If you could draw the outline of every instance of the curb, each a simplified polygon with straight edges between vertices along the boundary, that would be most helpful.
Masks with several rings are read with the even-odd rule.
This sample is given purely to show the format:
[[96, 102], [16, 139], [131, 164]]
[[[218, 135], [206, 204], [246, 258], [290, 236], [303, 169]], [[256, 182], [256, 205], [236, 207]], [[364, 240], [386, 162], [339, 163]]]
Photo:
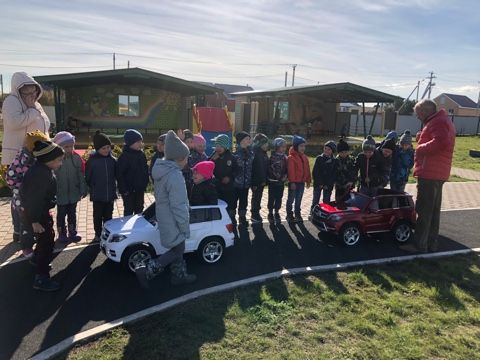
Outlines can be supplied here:
[[33, 360], [42, 360], [49, 359], [67, 350], [77, 343], [102, 334], [112, 329], [125, 324], [139, 320], [151, 315], [171, 308], [197, 298], [216, 293], [231, 290], [240, 287], [254, 284], [289, 276], [318, 273], [328, 271], [337, 271], [359, 266], [378, 265], [405, 262], [420, 259], [432, 259], [474, 253], [480, 253], [480, 248], [474, 248], [472, 249], [467, 249], [434, 253], [411, 255], [370, 260], [316, 266], [310, 267], [311, 266], [283, 270], [236, 281], [196, 291], [140, 311], [79, 333], [65, 339], [59, 343], [39, 353], [31, 358]]

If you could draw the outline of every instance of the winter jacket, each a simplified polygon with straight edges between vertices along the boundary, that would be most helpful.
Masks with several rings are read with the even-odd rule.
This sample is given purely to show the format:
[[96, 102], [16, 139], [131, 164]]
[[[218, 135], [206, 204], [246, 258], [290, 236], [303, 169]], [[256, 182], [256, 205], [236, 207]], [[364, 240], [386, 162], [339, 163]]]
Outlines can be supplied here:
[[154, 191], [156, 211], [156, 215], [160, 237], [161, 245], [169, 249], [178, 245], [186, 240], [190, 236], [189, 213], [189, 203], [184, 179], [180, 168], [175, 161], [161, 159], [156, 162], [152, 170], [152, 176], [154, 180]]
[[163, 159], [164, 157], [164, 152], [160, 152], [156, 151], [155, 152], [151, 159], [149, 167], [149, 174], [151, 177], [151, 173], [154, 165], [157, 159]]
[[191, 169], [197, 164], [200, 162], [205, 161], [208, 159], [205, 153], [200, 153], [195, 150], [192, 150], [189, 156], [188, 161], [188, 165], [190, 168]]
[[335, 184], [343, 187], [347, 185], [347, 183], [351, 183], [355, 185], [357, 178], [357, 172], [355, 166], [354, 159], [349, 155], [344, 158], [337, 156], [336, 160], [336, 175]]
[[45, 221], [49, 218], [49, 210], [56, 206], [56, 195], [57, 187], [54, 172], [41, 162], [36, 162], [27, 172], [24, 177], [20, 191], [20, 195], [23, 208], [24, 219], [28, 224], [37, 223], [41, 223]]
[[321, 154], [316, 158], [312, 173], [313, 183], [314, 187], [321, 186], [326, 186], [332, 189], [336, 178], [336, 170], [337, 166], [335, 157], [329, 157], [323, 154]]
[[236, 159], [237, 166], [234, 179], [234, 187], [241, 189], [246, 189], [250, 188], [252, 180], [252, 174], [253, 166], [254, 154], [250, 148], [245, 149], [241, 148], [238, 148], [234, 155]]
[[390, 177], [392, 166], [393, 156], [393, 152], [392, 155], [388, 157], [384, 157], [381, 151], [379, 152], [382, 154], [384, 167], [383, 168], [383, 181], [381, 185], [382, 187], [386, 187], [390, 181]]
[[[235, 174], [237, 170], [237, 162], [235, 156], [227, 149], [223, 154], [217, 157], [215, 152], [210, 158], [210, 160], [214, 161], [215, 165], [214, 174], [214, 181], [218, 189], [220, 189], [224, 191], [233, 190], [234, 184], [234, 180]], [[224, 178], [228, 178], [230, 180], [226, 183], [223, 183]]]
[[407, 183], [410, 172], [414, 164], [414, 150], [411, 148], [405, 151], [400, 146], [395, 153], [395, 157], [393, 157], [392, 161], [392, 165], [390, 177], [390, 182], [396, 184], [403, 184]]
[[455, 129], [453, 124], [444, 109], [441, 110], [429, 117], [425, 122], [419, 138], [417, 144], [415, 155], [415, 165], [414, 176], [419, 178], [435, 180], [447, 181], [450, 175], [455, 141]]
[[[367, 159], [363, 153], [359, 153], [355, 161], [355, 166], [359, 173], [359, 181], [361, 185], [372, 188], [380, 187], [384, 184], [385, 163], [383, 155], [377, 150], [375, 150], [371, 158]], [[367, 184], [366, 178], [369, 177], [369, 181]]]
[[[51, 122], [38, 101], [41, 97], [43, 92], [39, 84], [31, 77], [23, 72], [18, 72], [13, 74], [11, 82], [11, 93], [4, 101], [2, 109], [4, 133], [2, 147], [2, 165], [10, 165], [13, 161], [16, 155], [23, 145], [26, 133], [37, 130], [48, 133]], [[39, 90], [37, 101], [34, 108], [28, 108], [20, 96], [19, 89], [25, 85], [35, 85]]]
[[301, 183], [301, 182], [309, 184], [311, 183], [311, 178], [310, 167], [308, 159], [306, 155], [299, 152], [294, 149], [294, 147], [289, 148], [288, 165], [288, 181], [291, 183]]
[[6, 180], [7, 184], [12, 191], [12, 204], [14, 209], [21, 207], [21, 200], [19, 191], [25, 175], [27, 171], [36, 161], [32, 153], [27, 150], [26, 148], [22, 148], [17, 154], [15, 158], [9, 167], [6, 173]]
[[198, 184], [193, 184], [191, 189], [190, 202], [190, 206], [209, 205], [218, 205], [218, 196], [215, 184], [211, 178], [202, 182]]
[[71, 156], [65, 156], [62, 166], [57, 170], [55, 172], [57, 183], [57, 204], [62, 205], [75, 204], [88, 194], [86, 183], [82, 170], [82, 158], [77, 154], [73, 152]]
[[252, 165], [252, 186], [266, 186], [268, 176], [269, 160], [267, 152], [262, 150], [260, 147], [256, 147], [254, 151], [254, 157]]
[[192, 167], [190, 167], [190, 163], [194, 162], [193, 161], [192, 158], [193, 152], [196, 150], [190, 150], [190, 154], [189, 154], [187, 163], [183, 169], [182, 170], [182, 174], [184, 178], [188, 191], [190, 190], [192, 182], [192, 178], [193, 174]]
[[119, 194], [123, 195], [138, 192], [145, 192], [149, 182], [149, 176], [147, 160], [143, 150], [133, 150], [127, 146], [124, 146], [122, 154], [119, 157], [117, 162], [118, 176], [117, 174]]
[[268, 182], [271, 184], [277, 184], [280, 186], [284, 186], [284, 183], [287, 181], [288, 177], [287, 156], [283, 153], [272, 152], [271, 156], [269, 160], [268, 177]]
[[90, 191], [90, 201], [109, 202], [114, 201], [117, 197], [116, 176], [117, 178], [117, 161], [111, 154], [107, 156], [103, 156], [98, 153], [93, 153], [89, 158], [86, 165], [86, 170], [85, 179]]

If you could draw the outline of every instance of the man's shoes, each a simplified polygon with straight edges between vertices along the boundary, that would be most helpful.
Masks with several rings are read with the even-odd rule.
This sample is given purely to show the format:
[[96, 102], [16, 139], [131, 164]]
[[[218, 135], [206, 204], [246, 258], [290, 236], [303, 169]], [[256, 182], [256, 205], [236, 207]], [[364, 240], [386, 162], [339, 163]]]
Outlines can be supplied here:
[[46, 276], [44, 276], [36, 275], [33, 285], [33, 289], [41, 291], [49, 292], [58, 291], [61, 287], [59, 283], [53, 280]]

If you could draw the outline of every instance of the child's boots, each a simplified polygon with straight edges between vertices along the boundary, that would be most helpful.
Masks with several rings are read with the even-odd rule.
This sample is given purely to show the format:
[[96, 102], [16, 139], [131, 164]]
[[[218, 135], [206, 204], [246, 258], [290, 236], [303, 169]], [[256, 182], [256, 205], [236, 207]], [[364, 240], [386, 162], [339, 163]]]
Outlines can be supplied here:
[[67, 232], [65, 227], [58, 227], [57, 230], [58, 236], [57, 241], [61, 242], [62, 243], [68, 243], [70, 242], [68, 237], [67, 236]]
[[82, 237], [79, 235], [78, 234], [75, 227], [70, 225], [68, 227], [68, 240], [71, 242], [78, 242], [82, 240]]
[[179, 285], [191, 283], [196, 281], [197, 277], [193, 274], [188, 274], [185, 260], [181, 260], [175, 262], [170, 265], [171, 275], [171, 284], [174, 285]]

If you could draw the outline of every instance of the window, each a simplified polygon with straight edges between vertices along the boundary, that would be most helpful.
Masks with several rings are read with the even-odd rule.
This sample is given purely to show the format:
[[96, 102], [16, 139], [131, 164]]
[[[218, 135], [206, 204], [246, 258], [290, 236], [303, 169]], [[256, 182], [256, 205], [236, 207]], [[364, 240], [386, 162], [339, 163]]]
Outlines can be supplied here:
[[409, 207], [411, 206], [409, 200], [409, 198], [405, 196], [404, 196], [396, 198], [398, 199], [398, 207], [401, 208], [405, 207]]
[[216, 208], [198, 208], [196, 209], [191, 209], [190, 212], [190, 224], [192, 224], [210, 221], [220, 220], [221, 218], [221, 214], [220, 209]]
[[118, 115], [121, 116], [131, 116], [136, 117], [140, 115], [139, 108], [139, 96], [125, 95], [119, 95], [118, 98]]
[[283, 123], [288, 122], [289, 118], [289, 102], [287, 101], [274, 101], [273, 110], [274, 115], [274, 119], [279, 121]]

